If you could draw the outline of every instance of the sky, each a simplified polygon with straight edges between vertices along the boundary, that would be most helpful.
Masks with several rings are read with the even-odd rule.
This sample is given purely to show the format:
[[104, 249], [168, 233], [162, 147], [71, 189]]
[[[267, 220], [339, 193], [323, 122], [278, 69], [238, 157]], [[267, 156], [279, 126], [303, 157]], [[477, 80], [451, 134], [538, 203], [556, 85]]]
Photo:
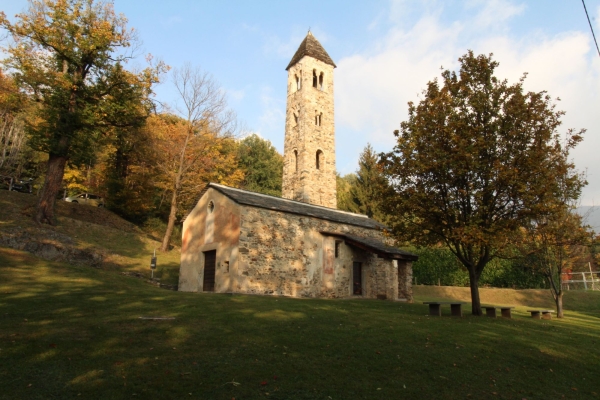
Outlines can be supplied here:
[[[428, 81], [440, 76], [441, 68], [453, 70], [458, 69], [458, 58], [469, 50], [479, 54], [493, 53], [493, 58], [500, 63], [495, 75], [514, 84], [526, 72], [525, 90], [538, 92], [544, 90], [557, 101], [557, 108], [566, 111], [559, 133], [585, 128], [584, 141], [571, 153], [577, 168], [586, 175], [589, 183], [582, 193], [581, 205], [600, 205], [600, 61], [581, 0], [420, 0], [306, 0], [299, 2], [284, 0], [143, 0], [114, 0], [115, 11], [125, 14], [140, 39], [137, 59], [131, 63], [132, 67], [145, 68], [145, 55], [149, 54], [175, 68], [188, 64], [210, 73], [226, 92], [229, 104], [247, 129], [270, 141], [282, 154], [284, 138], [287, 73], [285, 69], [309, 29], [321, 43], [335, 62], [335, 116], [337, 169], [343, 175], [357, 170], [359, 156], [369, 142], [378, 153], [392, 151], [395, 142], [393, 133], [407, 117], [407, 102], [417, 102]], [[156, 88], [157, 99], [176, 107], [178, 100], [169, 77]], [[600, 41], [600, 0], [585, 0], [596, 36]], [[10, 18], [27, 7], [27, 0], [0, 0], [0, 9]]]

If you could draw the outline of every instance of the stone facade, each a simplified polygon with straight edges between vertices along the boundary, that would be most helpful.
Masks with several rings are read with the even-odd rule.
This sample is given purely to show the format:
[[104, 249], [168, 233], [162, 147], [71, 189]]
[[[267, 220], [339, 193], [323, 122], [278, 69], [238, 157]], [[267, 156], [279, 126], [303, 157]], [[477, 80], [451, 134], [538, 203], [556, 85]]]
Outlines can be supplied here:
[[313, 217], [238, 204], [217, 190], [210, 188], [204, 194], [184, 222], [179, 290], [197, 292], [204, 291], [204, 254], [209, 251], [216, 250], [216, 263], [214, 292], [311, 297], [338, 298], [355, 296], [353, 269], [360, 262], [361, 272], [359, 297], [412, 300], [410, 262], [381, 258], [371, 252], [353, 246], [326, 232], [335, 232], [386, 241], [380, 230], [344, 224]]
[[[334, 111], [334, 90], [333, 71], [335, 66], [320, 44], [310, 32], [292, 61], [293, 65], [288, 66], [287, 99], [284, 150], [283, 197], [312, 204], [333, 208], [337, 208], [336, 181]], [[309, 49], [299, 55], [303, 45]]]

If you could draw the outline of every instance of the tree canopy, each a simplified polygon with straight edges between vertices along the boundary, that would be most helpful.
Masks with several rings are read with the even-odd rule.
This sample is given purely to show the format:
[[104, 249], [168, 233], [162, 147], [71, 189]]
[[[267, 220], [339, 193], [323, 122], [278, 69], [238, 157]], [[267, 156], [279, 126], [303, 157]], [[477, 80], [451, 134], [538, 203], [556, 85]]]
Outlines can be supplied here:
[[18, 21], [12, 25], [0, 12], [0, 25], [10, 33], [14, 41], [8, 48], [9, 57], [3, 62], [13, 72], [20, 87], [39, 103], [36, 119], [28, 123], [28, 130], [31, 136], [30, 144], [34, 149], [48, 153], [49, 157], [45, 183], [39, 201], [35, 219], [39, 222], [54, 223], [54, 201], [60, 189], [66, 162], [77, 165], [87, 162], [93, 157], [96, 144], [115, 127], [142, 125], [151, 106], [148, 95], [162, 65], [136, 73], [125, 70], [123, 65], [132, 55], [127, 53], [134, 41], [133, 31], [126, 27], [126, 17], [115, 14], [112, 3], [77, 0], [31, 0], [27, 12], [17, 15]]
[[282, 193], [283, 157], [277, 151], [270, 141], [260, 138], [257, 134], [253, 134], [246, 137], [239, 142], [238, 153], [238, 161], [240, 168], [244, 170], [245, 176], [242, 187], [247, 190], [266, 194], [281, 197]]
[[[402, 122], [400, 131], [393, 132], [398, 140], [393, 151], [385, 156], [385, 172], [392, 186], [385, 199], [386, 210], [391, 219], [390, 223], [398, 237], [410, 240], [419, 245], [445, 244], [469, 271], [473, 314], [481, 315], [478, 280], [487, 263], [508, 249], [520, 228], [545, 215], [550, 215], [557, 209], [556, 204], [579, 197], [582, 187], [586, 184], [569, 159], [569, 151], [582, 140], [583, 131], [568, 130], [564, 136], [558, 133], [562, 111], [558, 111], [547, 92], [525, 92], [523, 88], [524, 77], [517, 83], [509, 85], [506, 80], [499, 80], [494, 74], [498, 64], [491, 56], [475, 55], [470, 51], [459, 59], [460, 67], [458, 72], [443, 70], [441, 83], [436, 80], [428, 82], [421, 101], [409, 104], [407, 121]], [[557, 176], [564, 177], [559, 184]]]
[[357, 211], [360, 213], [384, 223], [387, 219], [381, 207], [381, 198], [380, 193], [385, 192], [388, 185], [386, 177], [384, 176], [382, 167], [379, 162], [379, 157], [370, 144], [367, 145], [359, 157], [359, 168], [356, 174], [356, 179], [350, 187], [350, 194], [353, 201], [357, 206]]

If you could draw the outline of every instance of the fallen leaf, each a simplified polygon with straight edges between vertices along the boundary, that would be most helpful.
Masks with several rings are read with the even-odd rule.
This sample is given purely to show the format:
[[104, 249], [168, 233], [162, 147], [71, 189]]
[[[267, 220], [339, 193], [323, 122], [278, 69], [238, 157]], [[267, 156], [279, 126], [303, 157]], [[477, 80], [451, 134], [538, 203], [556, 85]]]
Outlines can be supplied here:
[[57, 345], [53, 343], [49, 345], [51, 348], [56, 348], [57, 346]]
[[260, 384], [263, 386], [267, 385], [268, 382], [265, 380], [266, 381], [262, 381]]

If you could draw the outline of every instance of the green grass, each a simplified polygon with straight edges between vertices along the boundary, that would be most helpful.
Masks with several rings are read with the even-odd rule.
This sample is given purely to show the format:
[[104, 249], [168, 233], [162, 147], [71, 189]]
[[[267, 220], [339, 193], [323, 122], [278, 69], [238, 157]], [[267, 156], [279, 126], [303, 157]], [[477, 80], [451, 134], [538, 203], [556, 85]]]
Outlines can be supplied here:
[[[582, 311], [569, 310], [563, 320], [542, 321], [530, 319], [524, 310], [518, 308], [513, 319], [427, 317], [427, 306], [384, 301], [295, 299], [253, 296], [179, 293], [155, 288], [135, 279], [107, 271], [50, 263], [14, 250], [0, 249], [0, 399], [110, 399], [133, 398], [162, 399], [192, 398], [205, 399], [451, 399], [466, 398], [522, 399], [599, 398], [600, 320], [597, 312], [600, 301], [598, 293], [587, 293], [587, 308]], [[175, 317], [172, 321], [140, 320], [140, 316]]]
[[[149, 278], [151, 274], [150, 266], [150, 258], [154, 250], [159, 248], [162, 243], [149, 237], [142, 231], [107, 210], [93, 207], [58, 201], [56, 202], [57, 226], [43, 225], [44, 229], [52, 230], [72, 238], [77, 248], [84, 249], [94, 248], [105, 255], [104, 263], [102, 269], [111, 271], [140, 273]], [[37, 200], [36, 196], [2, 190], [0, 200], [0, 231], [14, 229], [37, 229], [31, 216]], [[170, 285], [177, 285], [180, 262], [180, 248], [176, 248], [167, 252], [157, 251], [158, 261], [154, 277], [159, 278], [161, 282]]]

